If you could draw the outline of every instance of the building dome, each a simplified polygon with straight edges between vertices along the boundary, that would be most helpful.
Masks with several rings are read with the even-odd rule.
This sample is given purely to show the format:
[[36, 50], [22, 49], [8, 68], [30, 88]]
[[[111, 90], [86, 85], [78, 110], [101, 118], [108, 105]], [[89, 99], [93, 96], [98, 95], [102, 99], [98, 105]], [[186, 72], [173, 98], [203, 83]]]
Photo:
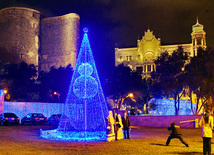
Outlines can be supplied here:
[[192, 31], [195, 32], [203, 32], [204, 30], [203, 29], [204, 27], [201, 23], [200, 25], [197, 18], [197, 23], [196, 24], [192, 26]]

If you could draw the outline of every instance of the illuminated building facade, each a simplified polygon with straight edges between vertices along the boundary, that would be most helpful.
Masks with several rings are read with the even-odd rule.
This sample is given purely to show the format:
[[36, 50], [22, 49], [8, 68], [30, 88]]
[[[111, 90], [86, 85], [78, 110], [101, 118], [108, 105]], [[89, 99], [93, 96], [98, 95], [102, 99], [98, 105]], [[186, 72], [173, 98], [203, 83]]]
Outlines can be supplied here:
[[150, 73], [155, 70], [155, 65], [154, 60], [163, 52], [167, 51], [170, 53], [178, 49], [178, 46], [182, 46], [184, 50], [184, 52], [188, 52], [189, 57], [192, 57], [197, 55], [197, 48], [201, 46], [204, 50], [206, 47], [206, 32], [203, 30], [204, 26], [200, 24], [199, 25], [198, 18], [196, 24], [192, 26], [192, 31], [191, 35], [192, 39], [192, 43], [186, 44], [165, 45], [161, 45], [161, 40], [160, 38], [156, 38], [152, 31], [149, 29], [147, 30], [141, 40], [137, 40], [137, 47], [129, 48], [115, 48], [115, 66], [118, 66], [119, 64], [123, 64], [126, 66], [128, 66], [133, 70], [141, 73], [143, 78], [147, 78], [150, 77]]
[[79, 22], [80, 18], [77, 14], [73, 13], [67, 14], [62, 16], [45, 18], [39, 11], [33, 9], [22, 7], [8, 7], [0, 10], [0, 55], [2, 59], [5, 63], [19, 63], [24, 60], [28, 64], [33, 64], [40, 70], [49, 71], [50, 67], [54, 66], [58, 69], [60, 66], [64, 67], [70, 64], [74, 68], [76, 61], [76, 57], [78, 49], [79, 43]]

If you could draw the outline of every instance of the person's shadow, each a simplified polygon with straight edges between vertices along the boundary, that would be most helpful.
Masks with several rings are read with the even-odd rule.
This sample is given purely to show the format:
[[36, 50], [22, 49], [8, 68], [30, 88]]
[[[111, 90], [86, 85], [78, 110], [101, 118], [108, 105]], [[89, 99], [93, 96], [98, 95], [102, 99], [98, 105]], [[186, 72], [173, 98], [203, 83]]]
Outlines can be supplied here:
[[167, 146], [164, 144], [152, 143], [149, 144], [154, 145], [163, 146]]
[[[171, 154], [175, 154], [188, 155], [200, 155], [203, 153], [199, 152], [171, 152]], [[165, 146], [167, 146], [165, 144], [153, 143], [149, 143], [152, 145]], [[184, 145], [184, 147], [185, 147], [185, 146]]]

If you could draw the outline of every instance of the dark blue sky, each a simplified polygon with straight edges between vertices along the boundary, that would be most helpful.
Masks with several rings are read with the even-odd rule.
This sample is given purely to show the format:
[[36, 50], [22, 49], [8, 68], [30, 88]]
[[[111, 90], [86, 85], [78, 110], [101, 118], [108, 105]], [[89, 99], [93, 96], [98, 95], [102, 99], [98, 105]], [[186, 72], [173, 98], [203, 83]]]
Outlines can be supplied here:
[[111, 70], [114, 65], [114, 47], [116, 42], [119, 47], [136, 47], [138, 35], [141, 39], [148, 27], [153, 31], [155, 36], [161, 38], [162, 44], [185, 43], [191, 43], [191, 39], [192, 25], [195, 25], [197, 16], [198, 16], [200, 24], [204, 25], [204, 29], [206, 33], [207, 43], [208, 46], [214, 47], [214, 14], [213, 10], [214, 6], [214, 1], [210, 0], [0, 0], [0, 9], [7, 7], [16, 6], [27, 7], [38, 10], [47, 17], [63, 15], [69, 13], [76, 13], [80, 15], [80, 20], [81, 30], [84, 27], [88, 27], [89, 31], [89, 38], [99, 75], [105, 76]]

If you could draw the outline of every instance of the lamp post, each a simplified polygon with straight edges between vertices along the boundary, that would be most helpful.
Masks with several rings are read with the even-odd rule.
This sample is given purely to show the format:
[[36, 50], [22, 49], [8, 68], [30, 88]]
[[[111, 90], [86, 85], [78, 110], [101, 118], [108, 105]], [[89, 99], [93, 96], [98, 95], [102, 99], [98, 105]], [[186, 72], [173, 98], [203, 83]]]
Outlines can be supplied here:
[[120, 102], [118, 110], [120, 110], [125, 99], [129, 97], [134, 101], [137, 102], [132, 98], [134, 97], [133, 93], [129, 93], [127, 96], [123, 97], [119, 100], [119, 104]]

